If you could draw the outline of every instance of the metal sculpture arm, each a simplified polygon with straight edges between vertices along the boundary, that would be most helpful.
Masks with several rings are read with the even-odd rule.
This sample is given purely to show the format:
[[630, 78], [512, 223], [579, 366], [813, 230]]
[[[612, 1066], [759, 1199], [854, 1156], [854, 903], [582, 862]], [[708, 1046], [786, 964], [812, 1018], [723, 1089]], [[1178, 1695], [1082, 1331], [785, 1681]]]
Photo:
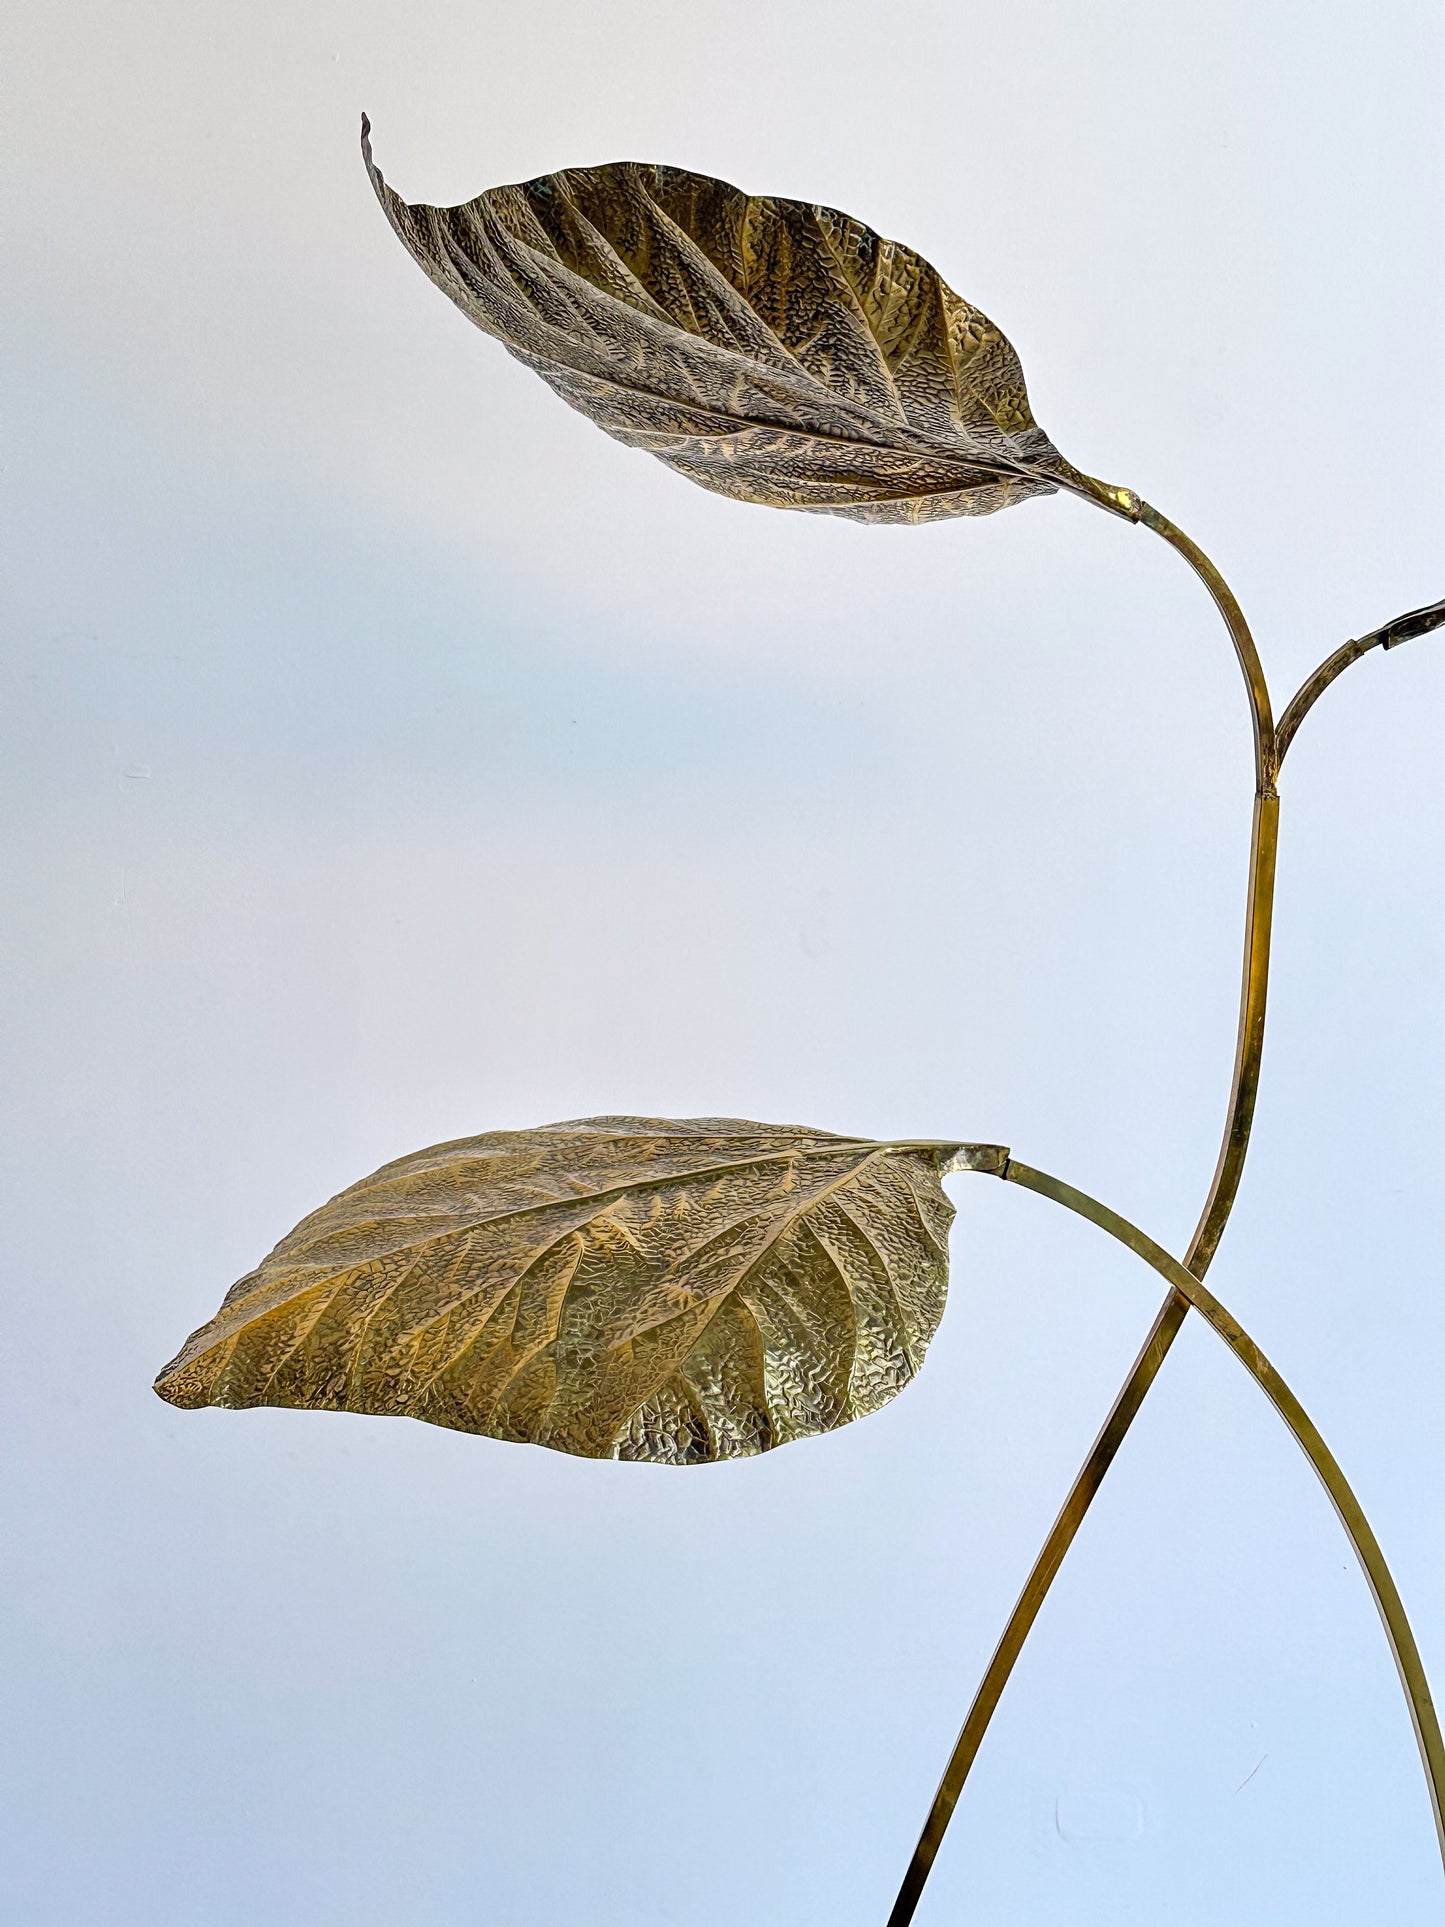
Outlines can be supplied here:
[[908, 1927], [975, 1759], [1015, 1663], [1083, 1519], [1189, 1311], [1190, 1299], [1172, 1288], [1040, 1552], [977, 1691], [943, 1775], [888, 1919], [887, 1927]]
[[[829, 207], [743, 191], [676, 168], [617, 162], [492, 189], [450, 210], [406, 203], [375, 169], [364, 116], [361, 147], [373, 188], [406, 250], [453, 302], [618, 442], [648, 450], [686, 478], [732, 499], [892, 524], [988, 513], [1060, 488], [1150, 528], [1184, 558], [1207, 587], [1233, 641], [1249, 703], [1256, 777], [1241, 997], [1228, 1118], [1204, 1208], [1182, 1263], [1097, 1202], [988, 1146], [868, 1142], [725, 1119], [596, 1118], [438, 1145], [387, 1166], [313, 1214], [234, 1290], [156, 1383], [176, 1405], [277, 1403], [385, 1411], [579, 1453], [686, 1463], [748, 1454], [877, 1409], [911, 1375], [942, 1310], [948, 1207], [939, 1180], [959, 1159], [1053, 1197], [1121, 1239], [1169, 1282], [1169, 1294], [1035, 1565], [972, 1706], [890, 1920], [908, 1922], [1009, 1673], [1089, 1506], [1191, 1307], [1199, 1308], [1269, 1395], [1324, 1481], [1369, 1576], [1412, 1707], [1440, 1831], [1445, 1756], [1413, 1639], [1379, 1549], [1337, 1464], [1274, 1369], [1201, 1283], [1227, 1225], [1247, 1157], [1262, 1057], [1278, 830], [1277, 768], [1309, 707], [1352, 660], [1445, 623], [1445, 603], [1415, 611], [1334, 653], [1303, 686], [1276, 728], [1264, 670], [1235, 596], [1196, 543], [1136, 495], [1080, 473], [1034, 421], [1013, 346], [922, 257]], [[785, 1263], [827, 1292], [852, 1262], [815, 1231], [817, 1280], [790, 1239], [856, 1185], [864, 1217], [880, 1203], [869, 1187], [884, 1170], [895, 1200], [911, 1199], [903, 1245], [919, 1289], [898, 1294], [899, 1330], [860, 1318], [856, 1336], [886, 1351], [887, 1367], [856, 1405], [847, 1346], [804, 1351], [802, 1370], [718, 1372], [721, 1298], [763, 1263]], [[580, 1291], [569, 1307], [585, 1322], [561, 1341], [570, 1283], [539, 1301], [536, 1349], [488, 1378], [471, 1354], [492, 1306], [469, 1286], [483, 1234], [493, 1275], [516, 1282], [564, 1241], [587, 1236], [613, 1296]], [[692, 1262], [699, 1204], [772, 1226], [762, 1249], [692, 1294], [660, 1243], [645, 1249], [621, 1222], [644, 1192], [649, 1227], [668, 1197], [673, 1256]], [[371, 1316], [357, 1282], [419, 1236], [424, 1287], [394, 1351], [358, 1365]], [[649, 1353], [654, 1376], [618, 1384], [608, 1362], [659, 1280], [697, 1324]], [[313, 1252], [342, 1230], [366, 1261], [327, 1274], [330, 1353], [311, 1352]], [[469, 1308], [419, 1374], [419, 1334], [437, 1324], [431, 1267], [441, 1262], [443, 1297], [464, 1288]], [[779, 1408], [769, 1385], [818, 1384], [844, 1358], [846, 1395]], [[275, 1362], [280, 1310], [291, 1320], [284, 1375]], [[639, 1261], [615, 1262], [619, 1236]], [[448, 1229], [432, 1233], [442, 1197]], [[405, 1211], [415, 1185], [426, 1209]]]
[[1275, 1367], [1242, 1327], [1205, 1285], [1137, 1227], [1084, 1192], [1011, 1158], [1001, 1175], [1080, 1214], [1123, 1243], [1168, 1280], [1209, 1323], [1267, 1395], [1311, 1463], [1332, 1502], [1368, 1580], [1387, 1635], [1409, 1706], [1428, 1785], [1442, 1860], [1445, 1851], [1445, 1746], [1416, 1643], [1388, 1566], [1357, 1498], [1321, 1435]]
[[[1118, 1239], [1168, 1281], [1172, 1291], [1090, 1457], [1096, 1472], [1081, 1501], [1077, 1483], [1064, 1516], [1074, 1507], [1081, 1518], [1187, 1311], [1196, 1308], [1268, 1396], [1313, 1467], [1333, 1505], [1369, 1583], [1405, 1693], [1429, 1791], [1438, 1844], [1445, 1860], [1445, 1746], [1416, 1642], [1392, 1575], [1366, 1516], [1337, 1461], [1285, 1380], [1241, 1325], [1199, 1279], [1136, 1226], [1084, 1192], [1010, 1157], [998, 1175], [1068, 1208]], [[888, 1921], [890, 1927], [904, 1927], [910, 1922], [1010, 1667], [1035, 1614], [1020, 1627], [1012, 1620], [1004, 1640], [1013, 1642], [1001, 1674], [996, 1662], [974, 1703], [948, 1765]], [[1047, 1574], [1051, 1579], [1068, 1547], [1065, 1539]]]
[[[1229, 1109], [1214, 1177], [1184, 1263], [1188, 1274], [1201, 1279], [1215, 1253], [1237, 1193], [1252, 1127], [1264, 1036], [1278, 829], [1275, 733], [1266, 678], [1246, 620], [1221, 573], [1193, 541], [1151, 505], [1141, 502], [1139, 520], [1183, 556], [1206, 586], [1228, 630], [1243, 675], [1249, 707], [1256, 775], [1240, 1009]], [[1191, 1298], [1174, 1286], [1163, 1304], [1030, 1573], [976, 1693], [889, 1920], [889, 1927], [907, 1927], [944, 1832], [1008, 1679], [1051, 1586], [1101, 1484], [1190, 1310]]]
[[1256, 776], [1240, 1012], [1228, 1119], [1211, 1188], [1185, 1260], [1189, 1272], [1201, 1277], [1213, 1258], [1237, 1195], [1253, 1120], [1264, 1036], [1278, 829], [1277, 756], [1269, 693], [1255, 645], [1240, 608], [1220, 573], [1191, 539], [1146, 503], [1141, 520], [1187, 560], [1206, 585], [1230, 633], [1248, 692]]
[[1304, 718], [1317, 700], [1345, 669], [1377, 646], [1387, 651], [1406, 641], [1425, 634], [1445, 624], [1445, 599], [1432, 605], [1408, 612], [1361, 638], [1348, 641], [1327, 658], [1303, 683], [1284, 711], [1276, 735], [1277, 763], [1282, 761]]

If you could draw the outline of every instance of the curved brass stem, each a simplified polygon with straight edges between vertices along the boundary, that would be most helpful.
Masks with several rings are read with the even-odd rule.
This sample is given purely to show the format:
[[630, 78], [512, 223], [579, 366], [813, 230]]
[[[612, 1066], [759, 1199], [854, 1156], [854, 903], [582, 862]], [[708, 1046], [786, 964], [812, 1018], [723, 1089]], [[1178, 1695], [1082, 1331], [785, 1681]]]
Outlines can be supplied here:
[[1142, 503], [1140, 520], [1183, 556], [1205, 584], [1228, 629], [1242, 671], [1249, 700], [1256, 775], [1240, 1016], [1228, 1120], [1212, 1184], [1185, 1261], [1190, 1272], [1201, 1278], [1214, 1255], [1237, 1194], [1252, 1125], [1263, 1044], [1278, 833], [1277, 758], [1269, 692], [1255, 644], [1238, 604], [1218, 570], [1198, 546], [1149, 504]]
[[1445, 599], [1432, 605], [1408, 612], [1361, 638], [1348, 641], [1327, 658], [1305, 681], [1285, 709], [1276, 732], [1276, 768], [1281, 763], [1305, 716], [1316, 701], [1344, 670], [1376, 646], [1388, 651], [1402, 642], [1427, 633], [1445, 623]]
[[972, 1702], [888, 1918], [888, 1927], [908, 1927], [990, 1722], [1015, 1663], [1080, 1525], [1190, 1308], [1189, 1298], [1171, 1290], [1035, 1563]]
[[[1405, 1693], [1429, 1791], [1438, 1845], [1445, 1863], [1445, 1746], [1416, 1642], [1384, 1555], [1345, 1475], [1297, 1398], [1259, 1347], [1200, 1280], [1137, 1227], [1084, 1192], [1010, 1157], [1000, 1175], [1085, 1217], [1132, 1250], [1166, 1279], [1171, 1291], [1060, 1519], [1077, 1527], [1190, 1307], [1197, 1309], [1264, 1390], [1314, 1468], [1339, 1517], [1369, 1583]], [[904, 1927], [910, 1922], [1005, 1681], [1073, 1535], [1056, 1527], [971, 1708], [889, 1918], [889, 1927]]]
[[[1252, 1125], [1264, 1034], [1278, 830], [1275, 737], [1268, 687], [1253, 639], [1238, 603], [1216, 567], [1196, 544], [1150, 505], [1136, 499], [1140, 521], [1176, 549], [1202, 579], [1226, 624], [1243, 674], [1250, 711], [1256, 774], [1241, 1000], [1228, 1118], [1212, 1184], [1185, 1260], [1189, 1274], [1201, 1279], [1214, 1255], [1237, 1194]], [[990, 1721], [1019, 1654], [1086, 1513], [1189, 1311], [1189, 1296], [1172, 1288], [1031, 1570], [969, 1710], [891, 1912], [887, 1927], [907, 1927]]]
[[1284, 710], [1277, 731], [1277, 757], [1282, 761], [1304, 717], [1315, 702], [1343, 671], [1377, 644], [1378, 636], [1347, 641], [1321, 664], [1301, 686]]
[[1188, 536], [1147, 502], [1140, 502], [1140, 521], [1182, 555], [1203, 581], [1227, 626], [1242, 670], [1249, 699], [1256, 760], [1256, 790], [1262, 793], [1272, 790], [1275, 773], [1274, 738], [1271, 704], [1265, 676], [1250, 632], [1238, 604], [1221, 574], [1200, 548]]
[[1197, 545], [1149, 504], [1142, 503], [1140, 520], [1183, 556], [1205, 584], [1228, 629], [1242, 671], [1249, 701], [1256, 774], [1240, 1015], [1228, 1120], [1212, 1184], [1184, 1263], [1195, 1276], [1202, 1277], [1214, 1255], [1237, 1194], [1252, 1125], [1263, 1044], [1278, 833], [1277, 759], [1269, 691], [1252, 635], [1235, 598], [1215, 566]]
[[1184, 1268], [1141, 1230], [1090, 1196], [1038, 1170], [1010, 1159], [1002, 1176], [1085, 1217], [1131, 1249], [1170, 1282], [1172, 1297], [1183, 1296], [1209, 1323], [1268, 1396], [1310, 1462], [1332, 1502], [1370, 1585], [1407, 1699], [1429, 1790], [1439, 1849], [1445, 1857], [1445, 1746], [1415, 1639], [1384, 1556], [1354, 1492], [1314, 1424], [1274, 1366], [1237, 1321], [1194, 1274]]
[[1239, 1025], [1228, 1119], [1210, 1191], [1184, 1261], [1190, 1273], [1202, 1278], [1217, 1249], [1238, 1192], [1252, 1128], [1261, 1064], [1265, 1025], [1278, 837], [1279, 799], [1273, 790], [1254, 799]]

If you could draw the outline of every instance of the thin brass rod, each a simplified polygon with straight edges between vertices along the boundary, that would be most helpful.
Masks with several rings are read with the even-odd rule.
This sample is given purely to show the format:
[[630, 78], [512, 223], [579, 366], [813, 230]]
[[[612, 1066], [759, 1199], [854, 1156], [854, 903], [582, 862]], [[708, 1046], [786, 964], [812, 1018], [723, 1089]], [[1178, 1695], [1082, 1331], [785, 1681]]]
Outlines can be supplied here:
[[1165, 1301], [1026, 1582], [971, 1705], [890, 1913], [888, 1927], [908, 1927], [975, 1759], [1015, 1663], [1081, 1523], [1190, 1308], [1189, 1300], [1173, 1289]]
[[1377, 644], [1378, 636], [1349, 640], [1327, 658], [1300, 687], [1283, 712], [1276, 734], [1277, 758], [1281, 763], [1303, 719], [1315, 702], [1342, 672]]
[[1264, 793], [1272, 789], [1275, 772], [1274, 739], [1271, 704], [1266, 679], [1251, 633], [1236, 600], [1217, 568], [1193, 541], [1149, 503], [1140, 502], [1140, 521], [1181, 554], [1204, 582], [1229, 631], [1243, 673], [1250, 704], [1255, 751], [1257, 791]]
[[1228, 630], [1243, 676], [1248, 699], [1255, 758], [1256, 794], [1252, 827], [1240, 1013], [1228, 1120], [1210, 1192], [1184, 1262], [1192, 1273], [1202, 1277], [1216, 1250], [1238, 1190], [1253, 1119], [1264, 1035], [1278, 833], [1278, 799], [1274, 782], [1279, 760], [1267, 681], [1252, 634], [1237, 601], [1217, 567], [1192, 539], [1149, 503], [1139, 501], [1139, 520], [1182, 555], [1206, 586]]
[[1278, 839], [1279, 799], [1273, 790], [1254, 799], [1240, 1012], [1228, 1119], [1210, 1192], [1185, 1258], [1187, 1270], [1202, 1278], [1217, 1249], [1238, 1192], [1248, 1148], [1256, 1102], [1264, 1038]]
[[1370, 1585], [1407, 1699], [1430, 1795], [1438, 1845], [1445, 1864], [1445, 1747], [1415, 1639], [1387, 1563], [1365, 1515], [1341, 1468], [1306, 1412], [1274, 1366], [1239, 1323], [1201, 1282], [1137, 1227], [1084, 1192], [1011, 1158], [1003, 1173], [1005, 1179], [1042, 1195], [1090, 1220], [1144, 1259], [1199, 1311], [1268, 1396], [1310, 1462], [1332, 1502]]
[[1324, 692], [1346, 668], [1377, 646], [1386, 651], [1445, 624], [1445, 600], [1432, 605], [1408, 612], [1366, 636], [1348, 641], [1327, 658], [1305, 681], [1285, 709], [1276, 732], [1276, 767], [1281, 763], [1306, 714]]
[[1230, 634], [1244, 679], [1249, 702], [1255, 758], [1256, 790], [1252, 831], [1240, 1012], [1228, 1119], [1211, 1187], [1184, 1263], [1193, 1274], [1202, 1277], [1213, 1257], [1237, 1194], [1252, 1125], [1264, 1035], [1278, 829], [1278, 800], [1274, 783], [1277, 761], [1271, 706], [1266, 679], [1252, 635], [1237, 602], [1217, 568], [1193, 541], [1148, 503], [1141, 503], [1141, 521], [1185, 558], [1206, 586]]
[[1240, 1011], [1228, 1119], [1211, 1188], [1184, 1263], [1194, 1275], [1202, 1277], [1212, 1259], [1237, 1195], [1253, 1119], [1264, 1033], [1278, 831], [1278, 800], [1274, 782], [1277, 760], [1270, 699], [1265, 675], [1250, 631], [1238, 603], [1218, 570], [1197, 544], [1148, 503], [1141, 503], [1141, 521], [1183, 556], [1205, 584], [1230, 634], [1244, 679], [1250, 708], [1256, 778]]
[[[1202, 1277], [1214, 1255], [1238, 1191], [1254, 1113], [1264, 1032], [1278, 828], [1273, 719], [1267, 683], [1250, 630], [1226, 581], [1202, 550], [1150, 504], [1140, 502], [1140, 520], [1184, 557], [1207, 587], [1230, 635], [1243, 675], [1249, 704], [1256, 776], [1240, 1008], [1229, 1111], [1215, 1174], [1184, 1263], [1195, 1277]], [[1029, 1574], [966, 1717], [889, 1916], [888, 1927], [908, 1927], [985, 1734], [1022, 1647], [1094, 1497], [1189, 1311], [1188, 1297], [1172, 1288]]]

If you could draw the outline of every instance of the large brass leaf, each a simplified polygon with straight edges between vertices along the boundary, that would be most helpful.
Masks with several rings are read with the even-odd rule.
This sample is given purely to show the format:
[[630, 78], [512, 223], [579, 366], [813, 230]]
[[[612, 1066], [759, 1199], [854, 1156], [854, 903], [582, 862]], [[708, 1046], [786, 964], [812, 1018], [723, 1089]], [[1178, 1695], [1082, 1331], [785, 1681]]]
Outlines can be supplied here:
[[1138, 499], [1074, 470], [1033, 420], [1017, 354], [998, 328], [952, 290], [920, 255], [830, 207], [745, 193], [723, 182], [671, 167], [626, 163], [562, 171], [526, 183], [490, 189], [462, 206], [444, 209], [402, 201], [374, 166], [365, 118], [362, 149], [374, 188], [398, 236], [431, 279], [483, 330], [495, 336], [568, 402], [621, 442], [650, 451], [682, 475], [714, 491], [754, 503], [838, 514], [869, 522], [915, 522], [986, 513], [1063, 486], [1137, 520]]
[[580, 1454], [681, 1464], [743, 1456], [834, 1427], [884, 1406], [917, 1372], [944, 1306], [951, 1207], [938, 1181], [947, 1168], [1002, 1168], [998, 1148], [873, 1142], [736, 1120], [604, 1117], [448, 1142], [389, 1164], [306, 1218], [228, 1297], [155, 1382], [160, 1395], [178, 1406], [285, 1406], [398, 1415]]

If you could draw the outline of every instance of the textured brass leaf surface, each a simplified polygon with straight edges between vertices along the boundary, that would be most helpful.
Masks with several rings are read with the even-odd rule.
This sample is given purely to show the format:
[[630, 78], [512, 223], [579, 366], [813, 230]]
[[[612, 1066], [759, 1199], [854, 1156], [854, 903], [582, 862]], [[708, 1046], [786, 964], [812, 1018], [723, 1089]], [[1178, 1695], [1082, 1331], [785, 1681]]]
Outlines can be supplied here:
[[748, 194], [720, 181], [672, 167], [625, 163], [566, 170], [518, 185], [496, 187], [453, 209], [408, 204], [387, 185], [373, 161], [365, 121], [362, 150], [379, 199], [401, 240], [432, 280], [473, 320], [605, 431], [713, 491], [755, 503], [838, 514], [869, 522], [917, 522], [990, 512], [1063, 486], [1135, 518], [1134, 497], [1083, 475], [1067, 463], [1033, 419], [1017, 354], [998, 328], [951, 289], [920, 255], [831, 207]]
[[157, 1378], [156, 1391], [177, 1406], [286, 1406], [397, 1415], [585, 1455], [681, 1464], [743, 1456], [834, 1427], [884, 1406], [917, 1372], [944, 1306], [951, 1207], [939, 1179], [951, 1167], [996, 1168], [1001, 1151], [877, 1143], [738, 1120], [604, 1117], [450, 1142], [391, 1163], [314, 1212], [228, 1294], [220, 1311]]

